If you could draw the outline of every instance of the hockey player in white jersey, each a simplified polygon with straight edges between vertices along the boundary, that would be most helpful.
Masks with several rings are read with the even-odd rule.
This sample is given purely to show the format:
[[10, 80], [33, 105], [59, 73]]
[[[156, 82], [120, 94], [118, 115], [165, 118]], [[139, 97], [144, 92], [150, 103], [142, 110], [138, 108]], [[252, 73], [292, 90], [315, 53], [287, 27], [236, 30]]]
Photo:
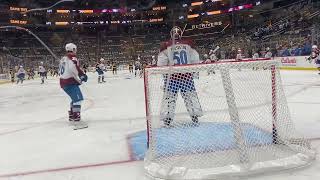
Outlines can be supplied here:
[[[244, 56], [242, 52], [241, 48], [238, 48], [236, 58], [235, 60], [238, 61], [242, 61], [244, 57]], [[238, 68], [238, 71], [241, 71], [241, 68]]]
[[141, 59], [138, 55], [137, 61], [135, 63], [135, 78], [136, 76], [141, 74], [142, 66], [141, 61], [140, 63]]
[[67, 43], [65, 47], [67, 54], [60, 61], [59, 67], [60, 83], [61, 88], [68, 94], [71, 99], [69, 114], [69, 121], [74, 122], [77, 129], [81, 124], [80, 128], [84, 128], [88, 126], [87, 125], [80, 122], [81, 118], [80, 114], [81, 112], [81, 103], [83, 100], [83, 96], [81, 91], [79, 87], [82, 83], [82, 82], [86, 82], [88, 78], [86, 74], [80, 69], [80, 65], [78, 60], [76, 57], [77, 48], [75, 44], [71, 43]]
[[309, 63], [313, 62], [311, 61], [314, 60], [314, 64], [315, 62], [317, 68], [319, 72], [318, 74], [320, 75], [320, 50], [319, 50], [317, 45], [313, 45], [312, 47], [312, 51], [310, 57], [306, 59], [310, 62]]
[[[160, 117], [166, 127], [170, 127], [172, 121], [173, 121], [178, 93], [179, 91], [184, 101], [185, 105], [188, 112], [194, 125], [198, 125], [198, 117], [201, 117], [203, 114], [201, 106], [199, 101], [194, 83], [193, 77], [193, 73], [176, 73], [172, 74], [168, 74], [164, 76], [164, 96], [162, 102], [160, 113]], [[175, 65], [195, 64], [200, 62], [198, 53], [193, 47], [191, 41], [181, 39], [182, 35], [182, 30], [178, 27], [174, 27], [171, 31], [171, 40], [166, 42], [161, 45], [160, 53], [158, 55], [158, 59], [157, 66], [166, 66], [170, 65], [177, 66]]]
[[273, 55], [269, 47], [267, 47], [266, 50], [265, 58], [272, 58], [272, 54]]
[[[255, 60], [257, 60], [259, 58], [259, 54], [254, 50], [253, 49], [254, 54], [252, 55], [252, 59]], [[256, 67], [251, 68], [254, 70], [258, 70], [260, 68]]]
[[22, 84], [25, 78], [26, 71], [24, 70], [23, 66], [20, 66], [17, 72], [17, 79], [18, 77], [17, 81], [17, 85], [20, 81], [21, 83]]
[[98, 83], [104, 83], [107, 82], [103, 79], [105, 78], [104, 76], [104, 72], [106, 68], [104, 64], [104, 58], [101, 58], [97, 64], [96, 65], [96, 71], [98, 74]]
[[43, 64], [43, 62], [40, 62], [40, 67], [39, 65], [38, 73], [40, 76], [41, 80], [41, 84], [44, 84], [44, 80], [46, 76], [46, 70]]

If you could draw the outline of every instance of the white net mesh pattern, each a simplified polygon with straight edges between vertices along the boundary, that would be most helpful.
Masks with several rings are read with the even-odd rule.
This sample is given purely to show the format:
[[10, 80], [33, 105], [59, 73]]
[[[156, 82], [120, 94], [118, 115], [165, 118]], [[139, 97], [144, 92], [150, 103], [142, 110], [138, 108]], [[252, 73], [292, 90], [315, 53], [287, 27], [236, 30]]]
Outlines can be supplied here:
[[156, 178], [169, 179], [205, 179], [220, 178], [232, 176], [244, 176], [257, 173], [303, 166], [308, 165], [315, 157], [314, 151], [310, 147], [310, 143], [296, 132], [291, 120], [285, 96], [281, 84], [281, 80], [277, 62], [270, 60], [265, 61], [231, 62], [168, 67], [162, 67], [146, 68], [145, 73], [145, 85], [149, 148], [145, 160], [145, 170], [148, 175]]

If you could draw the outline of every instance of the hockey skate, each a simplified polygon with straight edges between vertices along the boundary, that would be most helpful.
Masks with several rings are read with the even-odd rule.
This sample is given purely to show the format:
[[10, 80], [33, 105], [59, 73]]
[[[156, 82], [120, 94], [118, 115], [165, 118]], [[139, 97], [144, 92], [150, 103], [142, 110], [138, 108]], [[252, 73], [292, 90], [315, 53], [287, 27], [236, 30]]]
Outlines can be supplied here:
[[102, 83], [106, 83], [105, 79], [104, 81], [104, 75], [102, 78]]
[[84, 129], [84, 128], [88, 128], [88, 124], [85, 122], [81, 121], [81, 119], [80, 112], [74, 112], [68, 111], [70, 112], [69, 115], [69, 120], [73, 126], [73, 130]]

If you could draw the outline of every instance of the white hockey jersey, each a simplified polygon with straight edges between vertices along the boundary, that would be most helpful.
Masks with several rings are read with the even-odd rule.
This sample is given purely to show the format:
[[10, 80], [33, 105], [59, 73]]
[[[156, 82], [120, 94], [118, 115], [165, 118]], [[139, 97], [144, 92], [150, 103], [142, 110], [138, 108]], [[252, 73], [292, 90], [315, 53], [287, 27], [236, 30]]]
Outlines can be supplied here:
[[193, 48], [192, 43], [191, 41], [185, 40], [177, 40], [173, 45], [172, 41], [168, 41], [162, 44], [161, 47], [160, 54], [159, 52], [158, 57], [157, 66], [175, 65], [194, 64], [198, 63], [200, 62], [200, 58], [198, 52]]
[[17, 75], [22, 74], [26, 74], [26, 70], [25, 72], [24, 68], [20, 67], [18, 70]]
[[39, 66], [39, 72], [42, 73], [46, 72], [46, 70], [43, 66]]
[[104, 71], [106, 68], [104, 64], [103, 63], [99, 63], [101, 64], [97, 64], [99, 65], [97, 66], [100, 70]]
[[80, 69], [79, 64], [79, 63], [75, 57], [72, 57], [72, 59], [68, 58], [70, 57], [64, 56], [60, 61], [59, 67], [60, 81], [60, 86], [63, 87], [69, 85], [77, 84], [81, 84], [81, 80], [80, 80], [79, 76], [84, 74], [84, 72]]
[[136, 61], [135, 63], [135, 67], [139, 67], [140, 69], [141, 65], [140, 61]]

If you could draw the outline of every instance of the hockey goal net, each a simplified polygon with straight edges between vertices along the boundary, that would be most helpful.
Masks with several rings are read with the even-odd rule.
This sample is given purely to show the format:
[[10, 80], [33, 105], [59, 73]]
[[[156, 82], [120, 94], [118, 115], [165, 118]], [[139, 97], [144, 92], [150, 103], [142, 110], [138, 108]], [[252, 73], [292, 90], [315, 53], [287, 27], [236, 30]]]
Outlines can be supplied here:
[[284, 92], [282, 87], [278, 63], [272, 60], [250, 60], [238, 62], [221, 62], [209, 64], [203, 64], [161, 67], [151, 67], [145, 69], [145, 91], [147, 126], [148, 150], [145, 157], [144, 166], [147, 175], [154, 178], [165, 179], [201, 179], [226, 178], [249, 175], [305, 166], [311, 163], [315, 158], [315, 152], [310, 147], [309, 141], [298, 134], [291, 120]]

